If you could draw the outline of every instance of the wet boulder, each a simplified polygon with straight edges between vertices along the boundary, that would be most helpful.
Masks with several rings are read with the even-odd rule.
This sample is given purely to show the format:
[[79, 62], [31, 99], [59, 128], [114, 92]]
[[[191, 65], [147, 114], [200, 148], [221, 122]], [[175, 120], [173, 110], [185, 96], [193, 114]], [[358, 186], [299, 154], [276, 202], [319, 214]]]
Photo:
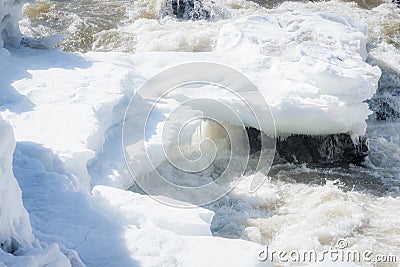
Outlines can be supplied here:
[[179, 19], [190, 20], [210, 19], [211, 15], [210, 12], [204, 5], [201, 0], [167, 0], [166, 3], [165, 15], [173, 16]]
[[295, 163], [305, 163], [311, 166], [339, 166], [351, 164], [360, 165], [364, 160], [367, 155], [368, 149], [367, 139], [365, 136], [354, 142], [349, 134], [334, 134], [330, 135], [318, 136], [296, 135], [293, 135], [277, 141], [277, 157], [288, 162]]
[[[279, 138], [276, 142], [276, 155], [274, 164], [283, 163], [305, 163], [310, 166], [320, 167], [339, 166], [347, 165], [351, 164], [360, 165], [364, 160], [367, 155], [368, 149], [367, 139], [365, 136], [360, 138], [355, 143], [349, 134], [332, 134], [330, 135], [313, 136], [309, 135], [293, 135], [283, 138]], [[250, 152], [255, 153], [259, 152], [261, 148], [261, 136], [260, 131], [254, 128], [249, 127], [246, 128], [250, 146]]]

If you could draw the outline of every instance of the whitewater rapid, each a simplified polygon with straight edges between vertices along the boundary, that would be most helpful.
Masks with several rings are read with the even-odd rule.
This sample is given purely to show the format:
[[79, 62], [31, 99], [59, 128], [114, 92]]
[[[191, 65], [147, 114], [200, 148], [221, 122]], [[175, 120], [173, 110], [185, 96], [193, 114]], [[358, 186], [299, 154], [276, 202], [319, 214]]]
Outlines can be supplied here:
[[[398, 223], [400, 216], [400, 124], [398, 116], [389, 116], [384, 120], [377, 120], [376, 112], [367, 119], [366, 133], [369, 139], [369, 154], [362, 166], [326, 168], [310, 168], [305, 165], [283, 164], [273, 166], [265, 182], [255, 195], [249, 196], [247, 190], [253, 176], [244, 176], [232, 192], [217, 202], [205, 207], [216, 214], [210, 222], [213, 236], [245, 239], [262, 245], [267, 244], [275, 248], [289, 251], [295, 249], [314, 249], [321, 251], [331, 246], [340, 238], [345, 238], [352, 249], [371, 250], [376, 253], [400, 255], [400, 227]], [[37, 38], [46, 37], [55, 34], [69, 34], [58, 46], [65, 51], [80, 52], [124, 52], [138, 55], [138, 65], [151, 66], [147, 57], [139, 55], [143, 52], [199, 52], [194, 58], [203, 56], [202, 52], [211, 52], [217, 50], [218, 35], [224, 26], [242, 17], [261, 13], [279, 15], [287, 11], [304, 12], [329, 12], [341, 14], [363, 22], [367, 25], [367, 62], [372, 66], [379, 66], [383, 73], [378, 89], [378, 95], [368, 102], [373, 111], [379, 111], [384, 100], [395, 114], [399, 114], [400, 60], [400, 11], [392, 3], [375, 1], [355, 3], [334, 0], [326, 2], [290, 2], [267, 4], [263, 1], [256, 2], [240, 0], [222, 0], [215, 4], [213, 20], [184, 21], [162, 16], [163, 1], [141, 1], [37, 1], [35, 5], [25, 5], [24, 18], [20, 23], [23, 34]], [[70, 168], [82, 171], [73, 175], [84, 177], [83, 187], [89, 187], [89, 179], [95, 177], [93, 184], [110, 184], [122, 188], [130, 185], [131, 180], [113, 171], [119, 168], [113, 161], [116, 157], [113, 150], [119, 136], [117, 121], [110, 117], [103, 124], [115, 123], [114, 128], [100, 130], [98, 138], [92, 138], [87, 144], [82, 142], [87, 136], [58, 135], [64, 142], [56, 139], [53, 147], [64, 153]], [[104, 69], [109, 68], [125, 82], [143, 82], [143, 78], [134, 78], [131, 73], [113, 70], [114, 59], [89, 66], [80, 57], [66, 57], [62, 60], [72, 62], [80, 68]], [[96, 100], [102, 103], [115, 102], [104, 107], [103, 114], [109, 114], [111, 108], [118, 102], [123, 108], [131, 94], [124, 92], [122, 99], [114, 95], [122, 84], [113, 83]], [[97, 115], [86, 107], [81, 112], [90, 114], [80, 127], [91, 127]], [[85, 150], [86, 146], [101, 153], [95, 157], [90, 151], [76, 159], [69, 158], [77, 150]], [[112, 193], [101, 187], [95, 193], [97, 200], [105, 200]], [[90, 99], [90, 92], [95, 92], [97, 84], [86, 85], [93, 91], [83, 91], [77, 97]], [[112, 214], [123, 221], [137, 221], [122, 213]], [[93, 80], [101, 78], [91, 73], [82, 73], [83, 77]], [[32, 74], [41, 83], [43, 74], [38, 71]], [[119, 66], [133, 64], [129, 59], [122, 59]], [[27, 80], [15, 84], [27, 89]], [[38, 135], [40, 140], [47, 143], [47, 135]], [[98, 60], [92, 54], [88, 53], [85, 59]], [[161, 165], [165, 173], [172, 173], [169, 167]], [[65, 83], [62, 92], [69, 95], [68, 87]], [[26, 91], [35, 99], [36, 92]], [[149, 67], [144, 69], [152, 74], [154, 70]], [[43, 114], [49, 114], [48, 110], [43, 109]], [[202, 234], [207, 225], [199, 230]], [[117, 204], [113, 203], [111, 207], [116, 209]], [[184, 241], [190, 244], [194, 241]]]

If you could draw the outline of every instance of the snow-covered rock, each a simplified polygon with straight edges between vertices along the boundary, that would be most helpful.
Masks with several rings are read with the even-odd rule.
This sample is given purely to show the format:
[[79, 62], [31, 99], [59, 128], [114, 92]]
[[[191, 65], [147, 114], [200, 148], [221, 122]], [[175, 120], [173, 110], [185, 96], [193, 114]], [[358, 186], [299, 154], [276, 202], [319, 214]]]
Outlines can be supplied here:
[[0, 245], [1, 249], [7, 252], [15, 252], [19, 247], [26, 248], [32, 247], [34, 240], [28, 214], [25, 209], [22, 202], [22, 193], [14, 176], [12, 168], [13, 153], [16, 144], [11, 126], [0, 117], [0, 200]]
[[40, 243], [34, 238], [28, 214], [23, 205], [21, 191], [13, 173], [12, 164], [14, 149], [16, 144], [11, 126], [0, 117], [0, 211], [0, 265], [4, 264], [7, 266], [59, 266], [61, 267], [70, 266], [69, 260], [61, 252], [57, 244], [53, 244], [43, 249]]
[[[16, 143], [12, 126], [0, 115], [0, 266], [57, 266], [61, 267], [70, 266], [70, 262], [67, 257], [63, 254], [57, 244], [42, 244], [34, 237], [28, 213], [23, 204], [22, 193], [13, 172], [13, 156]], [[18, 25], [18, 21], [21, 16], [21, 8], [25, 0], [0, 0], [0, 73], [1, 79], [6, 79], [6, 67], [9, 63], [11, 59], [10, 54], [2, 46], [19, 46], [21, 38], [21, 34]], [[10, 100], [18, 95], [11, 91], [8, 83], [4, 83], [0, 88], [0, 111], [4, 110], [4, 105]], [[71, 251], [65, 250], [66, 253], [74, 253]]]
[[18, 22], [21, 17], [21, 12], [22, 6], [27, 0], [0, 0], [0, 47], [3, 47], [4, 44], [14, 46], [18, 46], [20, 42], [21, 38], [21, 34], [19, 29]]
[[347, 17], [327, 13], [287, 12], [277, 16], [255, 15], [240, 19], [232, 23], [224, 25], [220, 32], [216, 51], [229, 54], [233, 59], [239, 55], [245, 56], [232, 63], [237, 66], [255, 82], [267, 100], [271, 108], [275, 119], [277, 131], [280, 135], [300, 134], [313, 135], [320, 135], [344, 133], [363, 135], [366, 129], [366, 119], [372, 113], [364, 102], [375, 94], [381, 73], [379, 67], [373, 67], [365, 62], [367, 57], [366, 48], [366, 26]]

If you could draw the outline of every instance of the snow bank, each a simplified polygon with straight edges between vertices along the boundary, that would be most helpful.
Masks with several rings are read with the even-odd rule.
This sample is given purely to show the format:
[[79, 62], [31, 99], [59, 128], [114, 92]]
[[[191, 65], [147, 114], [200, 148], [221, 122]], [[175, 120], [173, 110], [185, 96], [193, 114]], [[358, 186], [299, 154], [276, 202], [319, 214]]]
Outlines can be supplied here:
[[[35, 235], [43, 242], [60, 244], [71, 262], [78, 261], [75, 255], [69, 255], [71, 249], [76, 250], [83, 262], [89, 266], [109, 265], [134, 266], [138, 263], [142, 266], [158, 266], [162, 265], [181, 266], [221, 266], [214, 257], [218, 257], [232, 266], [258, 266], [257, 256], [262, 246], [242, 240], [230, 240], [211, 236], [210, 225], [214, 213], [202, 208], [186, 210], [165, 206], [147, 196], [103, 186], [95, 187], [90, 195], [86, 190], [90, 188], [89, 177], [95, 185], [108, 173], [94, 170], [88, 172], [87, 162], [97, 156], [96, 161], [108, 171], [107, 166], [118, 166], [114, 171], [124, 171], [123, 158], [118, 152], [120, 137], [115, 135], [116, 142], [110, 145], [112, 129], [118, 128], [128, 100], [133, 93], [133, 88], [143, 82], [145, 69], [135, 69], [137, 59], [133, 56], [124, 54], [68, 54], [57, 51], [38, 51], [24, 50], [24, 57], [13, 56], [8, 62], [11, 78], [13, 70], [20, 68], [30, 74], [12, 83], [12, 87], [20, 96], [13, 98], [10, 93], [10, 102], [5, 106], [10, 109], [3, 113], [15, 128], [18, 144], [14, 161], [14, 170], [25, 193], [26, 206], [32, 217]], [[15, 108], [27, 97], [32, 105], [32, 109], [22, 111]], [[7, 256], [4, 261], [7, 265], [17, 265], [19, 259]], [[31, 252], [34, 262], [41, 262], [44, 258]], [[111, 156], [109, 161], [101, 157], [104, 148]], [[60, 250], [49, 246], [49, 253]], [[122, 178], [117, 174], [117, 181]], [[120, 180], [113, 185], [121, 184]]]
[[0, 265], [4, 264], [7, 266], [44, 266], [48, 265], [61, 267], [70, 266], [68, 259], [60, 252], [59, 247], [55, 244], [43, 249], [33, 235], [32, 230], [27, 211], [25, 209], [22, 202], [22, 193], [14, 176], [12, 168], [13, 153], [16, 144], [11, 126], [0, 117], [0, 210]]
[[141, 227], [152, 225], [164, 230], [168, 230], [180, 235], [207, 236], [211, 236], [210, 226], [214, 213], [208, 210], [200, 208], [190, 209], [182, 209], [171, 207], [155, 201], [147, 196], [142, 195], [128, 191], [124, 191], [103, 186], [97, 186], [93, 189], [94, 195], [94, 205], [101, 205], [103, 208], [108, 206], [107, 210], [113, 220], [119, 220], [127, 224], [135, 225]]
[[18, 46], [20, 41], [21, 35], [18, 25], [18, 21], [21, 17], [21, 13], [22, 5], [27, 1], [23, 0], [18, 1], [14, 0], [0, 0], [0, 47], [3, 47], [4, 44], [14, 46]]
[[15, 255], [11, 254], [5, 254], [0, 249], [0, 267], [3, 263], [5, 266], [12, 267], [26, 266], [33, 267], [51, 266], [58, 267], [67, 267], [71, 266], [71, 265], [67, 258], [60, 252], [59, 247], [55, 244], [54, 244], [44, 249], [38, 248], [33, 248], [26, 250], [19, 251], [19, 253]]
[[164, 265], [179, 266], [273, 266], [267, 262], [259, 262], [257, 258], [258, 254], [262, 249], [262, 245], [242, 240], [230, 240], [211, 236], [209, 228], [214, 213], [203, 208], [191, 209], [181, 209], [164, 205], [154, 201], [148, 197], [131, 192], [103, 186], [97, 186], [93, 189], [94, 197], [93, 202], [98, 208], [112, 219], [121, 222], [125, 227], [124, 239], [128, 249], [141, 266], [160, 266]]
[[1, 249], [7, 252], [13, 252], [21, 247], [26, 248], [32, 247], [32, 244], [34, 240], [28, 214], [23, 206], [22, 199], [22, 194], [17, 182], [13, 174], [12, 163], [14, 149], [16, 144], [11, 126], [0, 117], [0, 200], [0, 243]]
[[[14, 76], [12, 69], [18, 69], [22, 72], [26, 71], [30, 73], [27, 77], [16, 81], [12, 85], [20, 96], [14, 97], [10, 95], [10, 101], [15, 102], [8, 108], [14, 112], [6, 113], [15, 130], [17, 141], [28, 141], [43, 144], [46, 148], [50, 148], [55, 154], [59, 155], [67, 171], [73, 174], [77, 179], [73, 182], [76, 186], [76, 190], [90, 191], [90, 179], [86, 166], [87, 162], [95, 157], [97, 152], [101, 151], [105, 136], [105, 132], [113, 123], [113, 109], [124, 96], [123, 91], [131, 87], [125, 86], [125, 81], [128, 77], [130, 70], [109, 62], [99, 62], [94, 59], [90, 61], [77, 54], [69, 54], [58, 51], [50, 51], [49, 53], [20, 58], [14, 57], [8, 60], [10, 76]], [[20, 114], [11, 107], [18, 106], [21, 100], [27, 98], [32, 108]]]

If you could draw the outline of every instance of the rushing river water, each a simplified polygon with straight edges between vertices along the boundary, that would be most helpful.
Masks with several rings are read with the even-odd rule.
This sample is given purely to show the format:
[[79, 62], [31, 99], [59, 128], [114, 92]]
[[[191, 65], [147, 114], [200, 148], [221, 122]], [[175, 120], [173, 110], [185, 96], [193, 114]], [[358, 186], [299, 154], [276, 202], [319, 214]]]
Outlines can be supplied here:
[[[357, 3], [344, 1], [284, 3], [280, 1], [257, 0], [253, 1], [237, 0], [210, 1], [212, 17], [208, 20], [190, 21], [177, 20], [164, 15], [165, 2], [158, 0], [107, 1], [103, 0], [39, 1], [35, 5], [25, 6], [24, 19], [21, 23], [22, 31], [27, 35], [40, 38], [56, 34], [66, 34], [66, 38], [58, 45], [65, 51], [119, 51], [133, 53], [148, 51], [185, 51], [200, 52], [213, 50], [219, 30], [225, 23], [235, 18], [256, 13], [281, 13], [287, 10], [301, 10], [333, 12], [347, 15], [365, 22], [368, 26], [368, 47], [371, 57], [369, 61], [382, 67], [384, 74], [381, 79], [378, 95], [370, 102], [372, 110], [379, 111], [384, 104], [389, 111], [386, 120], [378, 120], [376, 114], [369, 117], [367, 133], [370, 147], [369, 155], [363, 166], [350, 166], [346, 168], [309, 168], [304, 165], [284, 164], [273, 167], [266, 182], [254, 196], [248, 196], [246, 189], [252, 177], [243, 177], [242, 181], [230, 195], [209, 206], [216, 214], [212, 226], [213, 233], [218, 236], [247, 239], [263, 244], [268, 244], [277, 249], [313, 249], [322, 250], [335, 244], [339, 238], [345, 238], [351, 248], [361, 250], [371, 250], [377, 253], [400, 255], [400, 119], [396, 118], [400, 110], [400, 60], [400, 27], [400, 9], [391, 3], [378, 0], [358, 0]], [[368, 263], [359, 263], [363, 265], [380, 265]]]

